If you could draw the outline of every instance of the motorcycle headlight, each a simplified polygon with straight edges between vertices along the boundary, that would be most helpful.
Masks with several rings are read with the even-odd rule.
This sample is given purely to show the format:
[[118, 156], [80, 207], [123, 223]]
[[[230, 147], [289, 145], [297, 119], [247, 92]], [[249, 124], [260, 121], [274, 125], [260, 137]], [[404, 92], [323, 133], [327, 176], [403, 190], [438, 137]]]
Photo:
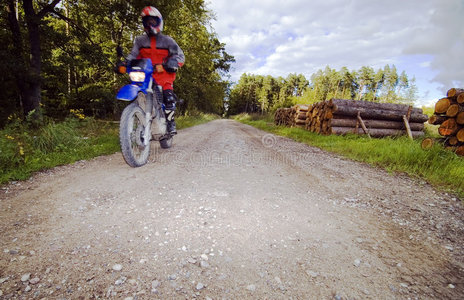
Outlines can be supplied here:
[[143, 72], [138, 71], [134, 72], [130, 72], [129, 74], [129, 78], [130, 76], [131, 81], [136, 82], [144, 82], [146, 74]]

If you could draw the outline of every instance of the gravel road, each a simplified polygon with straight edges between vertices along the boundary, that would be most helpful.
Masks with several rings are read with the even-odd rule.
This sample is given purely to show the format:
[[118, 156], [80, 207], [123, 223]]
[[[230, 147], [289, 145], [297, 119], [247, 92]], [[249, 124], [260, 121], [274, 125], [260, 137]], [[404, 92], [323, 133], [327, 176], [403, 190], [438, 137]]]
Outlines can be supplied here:
[[255, 129], [231, 120], [217, 120], [206, 124], [182, 130], [175, 138], [173, 149], [163, 150], [154, 142], [150, 164], [136, 169], [127, 166], [119, 153], [73, 164], [37, 174], [28, 181], [16, 182], [0, 187], [0, 299], [193, 299], [446, 299], [464, 299], [464, 211], [461, 199], [436, 191], [424, 182], [401, 175], [396, 175]]

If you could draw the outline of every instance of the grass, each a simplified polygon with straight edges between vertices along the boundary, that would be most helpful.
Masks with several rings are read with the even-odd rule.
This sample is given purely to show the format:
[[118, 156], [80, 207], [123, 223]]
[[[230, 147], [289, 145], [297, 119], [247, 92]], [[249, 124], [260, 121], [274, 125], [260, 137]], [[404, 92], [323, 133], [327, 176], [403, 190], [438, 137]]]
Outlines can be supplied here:
[[410, 176], [423, 179], [438, 188], [456, 194], [463, 199], [464, 195], [464, 158], [444, 149], [441, 145], [435, 144], [430, 150], [423, 150], [420, 144], [422, 139], [411, 140], [405, 137], [374, 139], [356, 135], [338, 136], [333, 135], [327, 136], [316, 134], [300, 128], [291, 128], [274, 125], [271, 116], [259, 116], [239, 115], [234, 117], [237, 120], [268, 132], [282, 136], [344, 156], [348, 158], [382, 168], [388, 171], [405, 173]]
[[[89, 118], [82, 120], [78, 118], [68, 118], [64, 122], [56, 123], [51, 121], [39, 128], [32, 128], [19, 121], [13, 122], [0, 131], [0, 185], [13, 180], [26, 180], [35, 172], [59, 166], [93, 158], [98, 156], [111, 154], [120, 151], [119, 138], [119, 123], [100, 121]], [[177, 118], [177, 128], [181, 129], [205, 123], [218, 118], [218, 116], [207, 114], [198, 113], [190, 116], [182, 116]]]

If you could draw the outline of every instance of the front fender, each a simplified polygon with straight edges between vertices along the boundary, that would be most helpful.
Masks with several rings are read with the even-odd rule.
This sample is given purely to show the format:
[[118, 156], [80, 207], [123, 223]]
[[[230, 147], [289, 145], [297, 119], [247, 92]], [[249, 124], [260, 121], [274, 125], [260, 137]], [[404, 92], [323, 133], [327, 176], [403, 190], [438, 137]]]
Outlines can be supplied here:
[[120, 89], [116, 96], [117, 99], [120, 100], [127, 101], [131, 101], [135, 99], [140, 91], [141, 91], [141, 87], [138, 86], [133, 84], [128, 84], [130, 85], [126, 85]]

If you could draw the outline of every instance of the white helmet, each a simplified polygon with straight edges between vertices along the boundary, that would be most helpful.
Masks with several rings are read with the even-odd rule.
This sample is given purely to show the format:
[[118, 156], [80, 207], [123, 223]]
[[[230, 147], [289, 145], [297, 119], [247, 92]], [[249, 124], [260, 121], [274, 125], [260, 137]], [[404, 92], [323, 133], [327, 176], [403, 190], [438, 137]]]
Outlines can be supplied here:
[[163, 30], [163, 19], [161, 14], [156, 8], [151, 6], [148, 6], [143, 9], [141, 13], [143, 26], [144, 26], [144, 30], [150, 35], [155, 35], [159, 33]]

